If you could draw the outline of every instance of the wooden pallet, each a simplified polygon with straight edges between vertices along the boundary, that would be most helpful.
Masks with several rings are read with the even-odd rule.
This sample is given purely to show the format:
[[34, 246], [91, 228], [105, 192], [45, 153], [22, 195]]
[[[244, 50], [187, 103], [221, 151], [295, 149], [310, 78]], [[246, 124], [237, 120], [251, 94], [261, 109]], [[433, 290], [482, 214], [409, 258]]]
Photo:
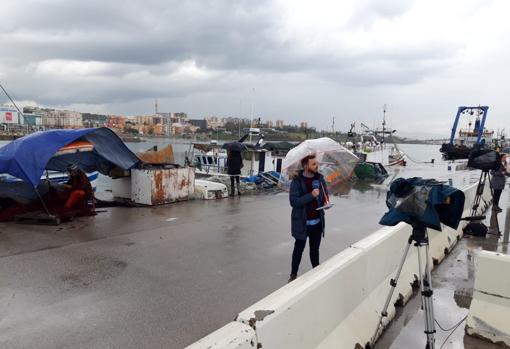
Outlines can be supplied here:
[[61, 222], [61, 218], [53, 215], [49, 215], [44, 212], [31, 212], [29, 213], [23, 214], [15, 216], [15, 222], [19, 224], [24, 224], [45, 225], [59, 225]]

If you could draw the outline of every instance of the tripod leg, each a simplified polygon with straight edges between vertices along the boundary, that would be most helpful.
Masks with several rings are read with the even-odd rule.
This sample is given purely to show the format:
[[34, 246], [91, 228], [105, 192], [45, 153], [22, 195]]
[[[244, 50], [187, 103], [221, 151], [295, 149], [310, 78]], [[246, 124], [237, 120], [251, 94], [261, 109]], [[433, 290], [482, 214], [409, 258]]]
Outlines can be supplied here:
[[370, 343], [372, 348], [382, 327], [383, 318], [388, 316], [387, 311], [392, 298], [404, 264], [406, 260], [412, 241], [412, 237], [410, 237], [407, 244], [403, 255], [394, 278], [390, 280], [390, 285], [391, 287], [383, 308], [380, 314], [378, 324], [375, 332], [372, 338]]
[[[500, 230], [498, 216], [498, 211], [497, 213], [494, 209], [494, 190], [491, 185], [490, 187], [491, 195], [493, 208], [491, 218], [491, 229], [495, 226], [494, 228], [496, 228], [497, 232], [495, 235], [501, 236], [502, 235]], [[491, 179], [490, 175], [488, 175], [490, 183]], [[492, 220], [494, 216], [494, 223]]]
[[[424, 311], [425, 333], [427, 337], [427, 342], [426, 349], [435, 349], [435, 325], [433, 305], [433, 293], [431, 281], [431, 267], [429, 259], [429, 250], [428, 237], [427, 241], [417, 244], [418, 251], [419, 265], [421, 278], [420, 283], [420, 287], [423, 309]], [[425, 247], [425, 256], [426, 260], [425, 265], [425, 269], [422, 270], [421, 265], [421, 255], [420, 251], [421, 247]]]
[[474, 216], [478, 214], [478, 209], [485, 186], [486, 180], [488, 175], [488, 171], [482, 171], [482, 172], [480, 176], [476, 190], [474, 201], [472, 208], [471, 216]]

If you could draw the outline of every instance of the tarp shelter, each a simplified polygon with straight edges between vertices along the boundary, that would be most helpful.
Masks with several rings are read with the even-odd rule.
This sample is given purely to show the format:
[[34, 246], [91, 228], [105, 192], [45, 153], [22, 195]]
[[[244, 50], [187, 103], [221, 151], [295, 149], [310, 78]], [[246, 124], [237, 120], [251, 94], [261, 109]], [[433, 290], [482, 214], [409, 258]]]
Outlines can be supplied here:
[[[126, 170], [130, 169], [138, 165], [141, 161], [122, 141], [114, 132], [107, 128], [92, 128], [90, 129], [66, 130], [60, 129], [38, 132], [20, 138], [0, 148], [0, 173], [6, 173], [25, 181], [36, 187], [46, 169], [64, 172], [69, 164], [76, 164], [86, 172], [98, 171], [103, 174], [108, 175], [112, 169], [117, 167]], [[87, 141], [93, 145], [93, 151], [54, 156], [61, 148], [77, 140]]]

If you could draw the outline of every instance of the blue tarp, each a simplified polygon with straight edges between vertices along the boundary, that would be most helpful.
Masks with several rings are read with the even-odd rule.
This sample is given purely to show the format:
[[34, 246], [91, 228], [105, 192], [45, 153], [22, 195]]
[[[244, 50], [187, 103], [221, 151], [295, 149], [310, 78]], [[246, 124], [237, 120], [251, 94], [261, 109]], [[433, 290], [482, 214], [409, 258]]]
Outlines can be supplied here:
[[[59, 129], [34, 133], [18, 139], [0, 148], [0, 173], [6, 173], [28, 182], [35, 187], [40, 181], [45, 169], [64, 172], [69, 164], [74, 163], [87, 172], [95, 170], [107, 175], [112, 168], [117, 167], [127, 170], [132, 168], [142, 161], [130, 150], [114, 132], [107, 128], [97, 128], [95, 129], [63, 130]], [[93, 153], [60, 156], [52, 158], [54, 154], [61, 148], [77, 140], [84, 140], [90, 142], [94, 147]]]

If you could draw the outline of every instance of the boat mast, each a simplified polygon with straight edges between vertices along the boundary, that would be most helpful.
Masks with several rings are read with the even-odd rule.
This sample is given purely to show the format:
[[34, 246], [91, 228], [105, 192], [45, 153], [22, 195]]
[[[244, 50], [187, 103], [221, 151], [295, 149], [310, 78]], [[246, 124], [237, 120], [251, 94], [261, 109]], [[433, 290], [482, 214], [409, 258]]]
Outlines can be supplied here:
[[387, 110], [387, 106], [385, 103], [383, 106], [383, 114], [382, 131], [382, 140], [383, 148], [385, 145], [385, 125], [386, 127], [385, 115]]
[[252, 142], [252, 136], [251, 132], [253, 127], [254, 109], [254, 93], [255, 89], [253, 88], [252, 88], [251, 113], [251, 118], [249, 134], [249, 139], [250, 145]]

